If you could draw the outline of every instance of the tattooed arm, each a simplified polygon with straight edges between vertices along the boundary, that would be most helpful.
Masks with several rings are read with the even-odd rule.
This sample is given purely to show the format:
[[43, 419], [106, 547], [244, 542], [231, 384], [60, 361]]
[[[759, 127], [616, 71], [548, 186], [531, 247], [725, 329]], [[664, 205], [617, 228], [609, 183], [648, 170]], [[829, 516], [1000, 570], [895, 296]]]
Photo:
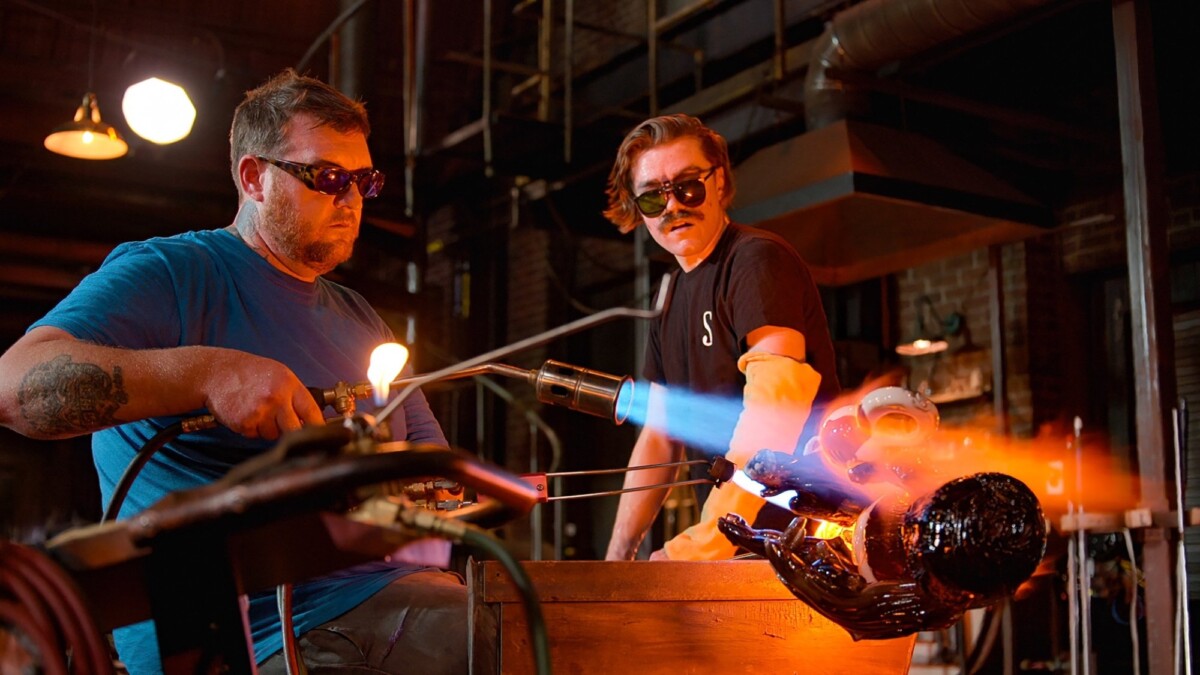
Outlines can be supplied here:
[[181, 414], [206, 407], [221, 423], [244, 436], [271, 439], [307, 423], [323, 424], [322, 413], [302, 383], [289, 369], [276, 361], [231, 349], [197, 346], [155, 350], [126, 350], [79, 341], [61, 329], [42, 326], [30, 331], [0, 357], [0, 424], [26, 436], [46, 439], [72, 437], [146, 417]]

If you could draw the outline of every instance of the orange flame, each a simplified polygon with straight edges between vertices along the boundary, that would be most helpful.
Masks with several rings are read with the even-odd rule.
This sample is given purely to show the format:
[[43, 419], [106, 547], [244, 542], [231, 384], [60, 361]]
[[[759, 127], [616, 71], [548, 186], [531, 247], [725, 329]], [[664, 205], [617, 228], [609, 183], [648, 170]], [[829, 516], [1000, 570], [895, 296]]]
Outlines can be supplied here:
[[374, 349], [371, 355], [367, 376], [373, 387], [376, 405], [383, 405], [387, 400], [391, 384], [403, 369], [407, 362], [409, 353], [407, 348], [397, 343], [383, 343]]
[[[1067, 431], [1045, 431], [1031, 439], [1014, 438], [997, 432], [998, 424], [988, 415], [980, 415], [968, 423], [951, 426], [943, 424], [918, 443], [875, 447], [865, 444], [855, 460], [843, 465], [827, 454], [824, 459], [834, 475], [844, 476], [854, 461], [868, 459], [886, 467], [898, 466], [913, 469], [913, 475], [906, 478], [905, 488], [913, 494], [924, 494], [957, 477], [991, 471], [1008, 474], [1025, 483], [1037, 496], [1050, 522], [1058, 526], [1062, 515], [1072, 509], [1098, 513], [1118, 513], [1137, 507], [1138, 480], [1131, 470], [1118, 465], [1118, 460], [1105, 442], [1089, 435], [1079, 442]], [[868, 393], [878, 388], [895, 384], [894, 378], [880, 378], [866, 383], [855, 391], [845, 393], [827, 408], [826, 420], [842, 406], [855, 406]], [[858, 485], [873, 493], [891, 483], [899, 483], [898, 477], [885, 467], [876, 485]]]

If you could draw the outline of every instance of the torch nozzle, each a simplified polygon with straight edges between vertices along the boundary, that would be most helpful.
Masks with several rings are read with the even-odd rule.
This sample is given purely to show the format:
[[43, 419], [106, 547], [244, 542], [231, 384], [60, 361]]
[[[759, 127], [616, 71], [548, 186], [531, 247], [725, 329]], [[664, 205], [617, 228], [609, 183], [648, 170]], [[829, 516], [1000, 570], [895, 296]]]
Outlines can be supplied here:
[[[627, 419], [634, 405], [634, 381], [628, 376], [618, 376], [553, 360], [548, 360], [536, 371], [499, 363], [484, 363], [450, 373], [437, 379], [447, 380], [491, 374], [526, 380], [535, 387], [536, 396], [540, 402], [563, 407], [608, 419], [619, 426]], [[396, 379], [390, 386], [400, 387], [431, 380], [427, 375]]]
[[608, 419], [619, 425], [628, 418], [633, 402], [634, 381], [629, 377], [613, 375], [548, 359], [536, 374], [531, 374], [531, 381], [534, 385], [538, 401], [561, 406]]

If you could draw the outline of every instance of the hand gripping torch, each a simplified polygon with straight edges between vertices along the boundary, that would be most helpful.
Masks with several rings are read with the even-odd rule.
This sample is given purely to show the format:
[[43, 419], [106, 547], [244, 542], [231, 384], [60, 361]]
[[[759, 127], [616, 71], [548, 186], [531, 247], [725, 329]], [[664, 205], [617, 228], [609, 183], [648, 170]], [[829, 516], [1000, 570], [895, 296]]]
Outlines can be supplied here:
[[[206, 414], [183, 419], [162, 429], [143, 445], [127, 467], [114, 488], [113, 495], [101, 518], [101, 522], [106, 522], [115, 518], [135, 478], [152, 456], [168, 442], [183, 433], [191, 433], [214, 428], [219, 424], [213, 414]], [[306, 388], [320, 407], [332, 406], [339, 415], [349, 418], [355, 414], [357, 399], [372, 395], [372, 386], [365, 382], [354, 384], [339, 382], [332, 387], [325, 389], [311, 386]]]

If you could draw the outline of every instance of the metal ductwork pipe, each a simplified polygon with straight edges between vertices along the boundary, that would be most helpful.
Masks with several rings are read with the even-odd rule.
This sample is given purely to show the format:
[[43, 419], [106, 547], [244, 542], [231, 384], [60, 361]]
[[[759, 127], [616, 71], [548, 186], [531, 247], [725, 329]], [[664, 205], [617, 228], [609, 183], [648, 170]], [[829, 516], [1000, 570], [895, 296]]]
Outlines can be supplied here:
[[371, 34], [370, 18], [360, 11], [365, 4], [364, 0], [341, 0], [339, 4], [341, 12], [334, 22], [335, 33], [331, 36], [330, 71], [330, 84], [352, 99], [360, 99], [364, 97], [365, 63], [364, 56], [367, 52]]
[[814, 45], [805, 83], [804, 100], [808, 130], [816, 130], [844, 118], [858, 103], [838, 73], [869, 73], [891, 62], [918, 54], [935, 46], [1009, 19], [1046, 3], [1050, 0], [867, 0], [836, 15]]

